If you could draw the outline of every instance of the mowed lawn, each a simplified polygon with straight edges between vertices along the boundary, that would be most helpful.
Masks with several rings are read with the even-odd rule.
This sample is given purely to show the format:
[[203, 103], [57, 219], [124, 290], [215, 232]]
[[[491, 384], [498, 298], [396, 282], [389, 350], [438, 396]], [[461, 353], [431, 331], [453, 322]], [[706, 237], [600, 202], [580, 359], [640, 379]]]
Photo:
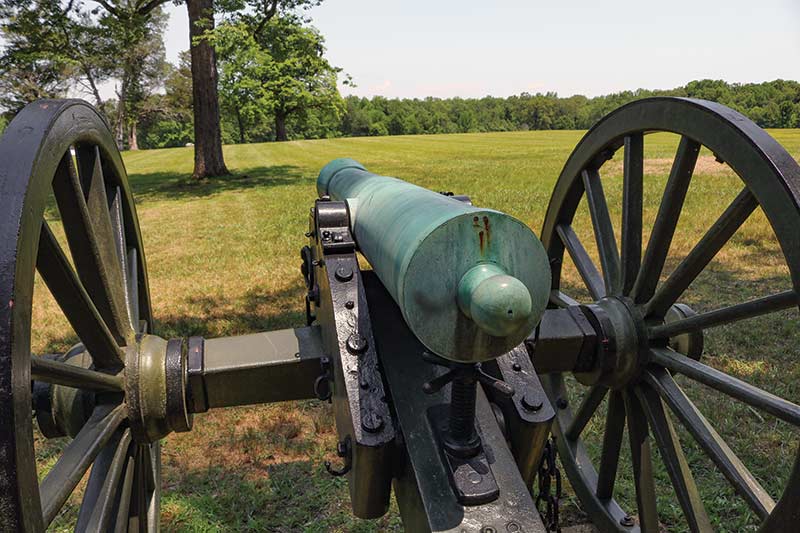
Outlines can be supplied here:
[[[304, 325], [304, 290], [299, 264], [319, 169], [334, 157], [353, 157], [373, 172], [396, 176], [431, 189], [470, 195], [476, 205], [500, 209], [522, 220], [539, 233], [555, 179], [583, 132], [562, 131], [343, 139], [226, 146], [225, 155], [231, 177], [191, 183], [192, 148], [182, 148], [124, 153], [136, 202], [145, 245], [157, 333], [165, 338], [194, 335], [213, 337]], [[350, 517], [346, 482], [329, 477], [321, 463], [335, 457], [336, 436], [328, 403], [308, 401], [256, 407], [238, 408], [196, 416], [193, 432], [169, 436], [163, 444], [162, 526], [165, 531], [402, 531], [396, 506], [380, 521], [361, 521]], [[721, 329], [706, 337], [706, 362], [796, 401], [800, 399], [800, 371], [795, 363], [800, 339], [797, 311], [789, 311]], [[685, 300], [699, 312], [789, 288], [785, 264], [766, 220], [757, 211], [689, 291]], [[683, 381], [698, 405], [771, 492], [778, 497], [796, 451], [797, 434], [774, 419]], [[707, 153], [702, 153], [671, 252], [667, 270], [685, 255], [741, 188], [741, 182]], [[688, 456], [717, 527], [730, 531], [744, 530], [749, 522], [743, 505], [683, 432]], [[646, 138], [645, 237], [655, 215], [677, 141], [673, 136], [659, 135]], [[34, 351], [66, 349], [76, 340], [44, 290], [40, 290], [33, 323], [43, 325], [34, 334]], [[662, 466], [657, 472], [662, 519], [668, 530], [680, 530], [681, 515]], [[621, 177], [619, 156], [607, 165], [604, 181], [612, 215], [619, 232]], [[800, 130], [771, 132], [796, 157], [800, 157]], [[574, 224], [591, 253], [596, 256], [584, 205]], [[635, 503], [629, 468], [622, 466], [618, 486], [622, 500]], [[590, 449], [597, 454], [603, 423], [602, 408], [588, 428]], [[565, 516], [571, 522], [586, 521], [578, 502], [567, 497]], [[582, 295], [574, 269], [565, 268], [565, 284], [577, 298]], [[71, 512], [59, 520], [68, 523]]]

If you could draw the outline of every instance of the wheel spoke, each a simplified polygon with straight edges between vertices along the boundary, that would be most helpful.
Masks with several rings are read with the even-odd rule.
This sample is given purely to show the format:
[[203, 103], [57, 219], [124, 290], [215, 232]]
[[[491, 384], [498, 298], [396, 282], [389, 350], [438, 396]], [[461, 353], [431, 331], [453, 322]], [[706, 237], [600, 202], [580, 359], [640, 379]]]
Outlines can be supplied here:
[[682, 136], [677, 152], [663, 195], [661, 202], [632, 293], [636, 303], [643, 303], [651, 298], [661, 275], [674, 233], [682, 209], [701, 144]]
[[587, 424], [605, 397], [608, 390], [605, 386], [595, 385], [587, 392], [569, 427], [566, 432], [565, 435], [568, 440], [576, 440], [580, 435]]
[[556, 230], [578, 271], [593, 299], [598, 300], [602, 298], [606, 295], [603, 279], [579, 239], [570, 226], [564, 225], [558, 225]]
[[124, 381], [121, 375], [112, 375], [84, 368], [64, 362], [51, 360], [47, 358], [34, 356], [31, 360], [31, 376], [32, 380], [67, 386], [85, 390], [102, 391], [115, 391], [124, 392]]
[[683, 392], [668, 372], [662, 369], [653, 369], [645, 373], [645, 381], [656, 390], [709, 457], [756, 514], [762, 519], [769, 515], [776, 504], [758, 482]]
[[121, 487], [120, 483], [126, 468], [129, 449], [131, 445], [131, 435], [129, 429], [125, 429], [118, 438], [109, 443], [103, 450], [94, 463], [84, 497], [75, 530], [83, 532], [106, 532], [116, 517], [116, 508], [119, 503], [118, 499]]
[[650, 352], [652, 362], [669, 369], [682, 374], [693, 380], [697, 381], [749, 405], [767, 412], [778, 418], [795, 426], [800, 426], [800, 406], [786, 400], [720, 371], [671, 350], [654, 348]]
[[137, 332], [140, 332], [139, 288], [138, 253], [135, 248], [130, 248], [127, 255], [127, 269], [128, 299], [130, 310], [131, 321], [134, 328]]
[[53, 181], [53, 188], [69, 245], [79, 276], [92, 300], [119, 344], [125, 344], [132, 332], [127, 311], [121, 264], [116, 248], [98, 148], [79, 148], [76, 153], [81, 169], [87, 173], [91, 163], [92, 172], [89, 178], [84, 174], [80, 176], [76, 173], [70, 155], [66, 154], [59, 165]]
[[693, 332], [763, 315], [798, 306], [798, 296], [792, 289], [780, 293], [727, 307], [703, 313], [651, 328], [649, 332], [650, 339], [670, 337], [685, 333]]
[[114, 407], [103, 405], [95, 408], [94, 412], [81, 430], [65, 449], [62, 456], [41, 483], [40, 488], [43, 518], [46, 525], [50, 523], [55, 517], [100, 451], [110, 439], [125, 417], [123, 406]]
[[556, 289], [552, 289], [550, 293], [549, 302], [553, 305], [560, 308], [575, 306], [579, 305], [579, 303], [571, 297]]
[[643, 177], [643, 169], [644, 155], [643, 150], [644, 138], [641, 132], [625, 137], [624, 144], [624, 163], [621, 236], [621, 263], [622, 273], [621, 288], [623, 294], [629, 294], [633, 287], [641, 261], [642, 235]]
[[137, 447], [134, 445], [129, 448], [123, 479], [120, 490], [119, 505], [115, 522], [115, 533], [125, 533], [128, 531], [130, 507], [132, 496], [132, 491], [136, 468]]
[[37, 269], [64, 314], [90, 354], [97, 367], [114, 369], [123, 367], [124, 355], [99, 312], [93, 303], [46, 222], [42, 223], [37, 260]]
[[609, 396], [608, 408], [600, 462], [598, 473], [596, 495], [600, 500], [610, 499], [613, 494], [622, 443], [625, 424], [625, 408], [622, 394], [617, 391], [612, 391]]
[[644, 533], [659, 533], [659, 526], [655, 490], [655, 481], [652, 463], [650, 440], [646, 418], [641, 405], [633, 393], [627, 392], [624, 396], [625, 411], [628, 423], [632, 460], [640, 527]]
[[660, 453], [672, 482], [675, 492], [691, 531], [696, 532], [709, 532], [713, 530], [690, 469], [683, 453], [678, 436], [669, 417], [665, 413], [661, 398], [654, 390], [648, 387], [643, 387], [638, 390], [638, 395], [641, 400]]
[[134, 328], [138, 325], [134, 320], [132, 309], [130, 271], [128, 247], [125, 232], [125, 227], [122, 202], [122, 192], [120, 187], [116, 186], [111, 189], [109, 195], [109, 204], [108, 208], [109, 212], [112, 232], [117, 252], [121, 265], [122, 282], [125, 289], [126, 301], [131, 324]]
[[758, 205], [756, 199], [748, 189], [744, 188], [695, 246], [658, 289], [653, 297], [646, 306], [645, 315], [663, 317], [667, 311], [678, 299], [693, 281], [748, 218]]
[[593, 227], [602, 269], [605, 289], [607, 294], [618, 294], [620, 282], [620, 260], [615, 237], [602, 184], [599, 173], [596, 169], [582, 171], [582, 178]]

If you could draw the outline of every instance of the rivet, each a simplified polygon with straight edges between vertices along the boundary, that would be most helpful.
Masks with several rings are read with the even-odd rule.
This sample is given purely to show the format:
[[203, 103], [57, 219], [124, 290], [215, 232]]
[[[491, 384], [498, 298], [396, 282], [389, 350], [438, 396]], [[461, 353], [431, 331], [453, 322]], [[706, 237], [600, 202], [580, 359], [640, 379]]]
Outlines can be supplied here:
[[346, 342], [346, 346], [349, 351], [354, 354], [360, 354], [366, 351], [368, 347], [368, 343], [366, 338], [360, 334], [353, 332], [348, 338]]
[[543, 402], [532, 393], [533, 392], [527, 391], [523, 396], [521, 403], [524, 409], [535, 412], [539, 410], [543, 407]]
[[352, 301], [348, 301], [345, 303], [345, 307], [348, 309], [353, 309], [354, 307], [354, 302]]
[[563, 398], [558, 398], [556, 402], [556, 406], [560, 409], [564, 409], [568, 406], [568, 402], [567, 399]]
[[335, 273], [335, 277], [338, 281], [343, 282], [350, 281], [353, 277], [353, 269], [348, 266], [341, 266], [336, 269]]
[[362, 418], [362, 428], [366, 431], [370, 433], [376, 433], [380, 431], [384, 426], [384, 422], [383, 417], [379, 414], [372, 411], [367, 411]]
[[520, 533], [522, 532], [522, 528], [520, 524], [515, 521], [512, 520], [506, 524], [506, 530], [510, 533]]
[[484, 526], [480, 531], [480, 533], [496, 533], [496, 529], [494, 527], [490, 526]]
[[518, 363], [513, 363], [512, 367], [513, 371], [518, 372], [520, 372], [522, 368], [520, 364]]

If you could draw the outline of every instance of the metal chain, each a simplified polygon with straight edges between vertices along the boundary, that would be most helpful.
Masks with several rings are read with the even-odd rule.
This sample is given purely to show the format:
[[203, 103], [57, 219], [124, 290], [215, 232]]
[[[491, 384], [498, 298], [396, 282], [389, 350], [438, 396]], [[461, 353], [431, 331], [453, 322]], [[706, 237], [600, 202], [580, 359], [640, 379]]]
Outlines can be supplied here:
[[[536, 500], [536, 507], [543, 519], [546, 531], [560, 533], [561, 529], [559, 523], [559, 505], [562, 494], [561, 474], [556, 463], [557, 450], [556, 445], [556, 438], [554, 435], [546, 444], [540, 465], [538, 471], [538, 477], [539, 491]], [[540, 503], [543, 501], [547, 504], [544, 513], [540, 508]], [[555, 480], [555, 493], [551, 494], [553, 480]]]

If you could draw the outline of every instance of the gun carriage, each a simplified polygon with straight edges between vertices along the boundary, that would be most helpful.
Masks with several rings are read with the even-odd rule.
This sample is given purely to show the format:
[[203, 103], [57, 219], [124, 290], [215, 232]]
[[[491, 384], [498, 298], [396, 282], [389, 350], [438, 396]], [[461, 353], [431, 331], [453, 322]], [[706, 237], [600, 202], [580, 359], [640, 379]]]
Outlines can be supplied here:
[[[800, 424], [800, 406], [703, 363], [704, 330], [796, 306], [800, 280], [800, 167], [778, 143], [745, 117], [716, 103], [657, 97], [628, 104], [606, 116], [581, 139], [558, 178], [539, 238], [523, 223], [501, 212], [474, 206], [467, 197], [432, 192], [397, 179], [372, 174], [356, 161], [339, 158], [321, 169], [302, 256], [307, 325], [291, 329], [216, 339], [162, 339], [152, 315], [144, 249], [125, 169], [105, 123], [91, 106], [75, 100], [33, 102], [9, 124], [0, 147], [0, 530], [43, 532], [88, 471], [76, 531], [158, 531], [161, 480], [159, 441], [171, 432], [190, 431], [195, 414], [224, 407], [313, 398], [332, 401], [341, 464], [325, 466], [333, 476], [347, 476], [353, 514], [366, 519], [384, 515], [393, 490], [408, 531], [545, 532], [535, 501], [535, 480], [552, 472], [551, 433], [568, 478], [585, 511], [601, 531], [659, 531], [653, 460], [662, 460], [689, 531], [713, 529], [672, 421], [676, 418], [751, 511], [764, 531], [791, 531], [800, 519], [800, 468], [796, 462], [781, 492], [769, 494], [736, 456], [675, 381], [680, 375], [795, 427]], [[784, 292], [730, 306], [697, 313], [681, 299], [684, 292], [756, 208], [763, 211], [782, 252], [792, 285]], [[741, 178], [741, 192], [668, 276], [663, 271], [701, 147], [706, 147]], [[64, 354], [31, 355], [33, 286], [38, 272], [81, 341]], [[681, 139], [648, 240], [643, 241], [644, 136], [656, 132], [676, 133]], [[624, 167], [619, 247], [599, 173], [615, 153]], [[68, 436], [72, 439], [46, 476], [39, 480], [33, 445], [34, 425], [46, 437]], [[626, 433], [635, 487], [635, 508], [622, 507], [614, 484]], [[585, 429], [607, 397], [600, 455], [590, 455], [583, 440]], [[588, 205], [599, 265], [580, 241], [576, 213], [581, 200]], [[575, 266], [589, 296], [577, 301], [561, 279], [567, 256]], [[64, 248], [44, 217], [48, 195], [53, 194], [69, 249]]]

